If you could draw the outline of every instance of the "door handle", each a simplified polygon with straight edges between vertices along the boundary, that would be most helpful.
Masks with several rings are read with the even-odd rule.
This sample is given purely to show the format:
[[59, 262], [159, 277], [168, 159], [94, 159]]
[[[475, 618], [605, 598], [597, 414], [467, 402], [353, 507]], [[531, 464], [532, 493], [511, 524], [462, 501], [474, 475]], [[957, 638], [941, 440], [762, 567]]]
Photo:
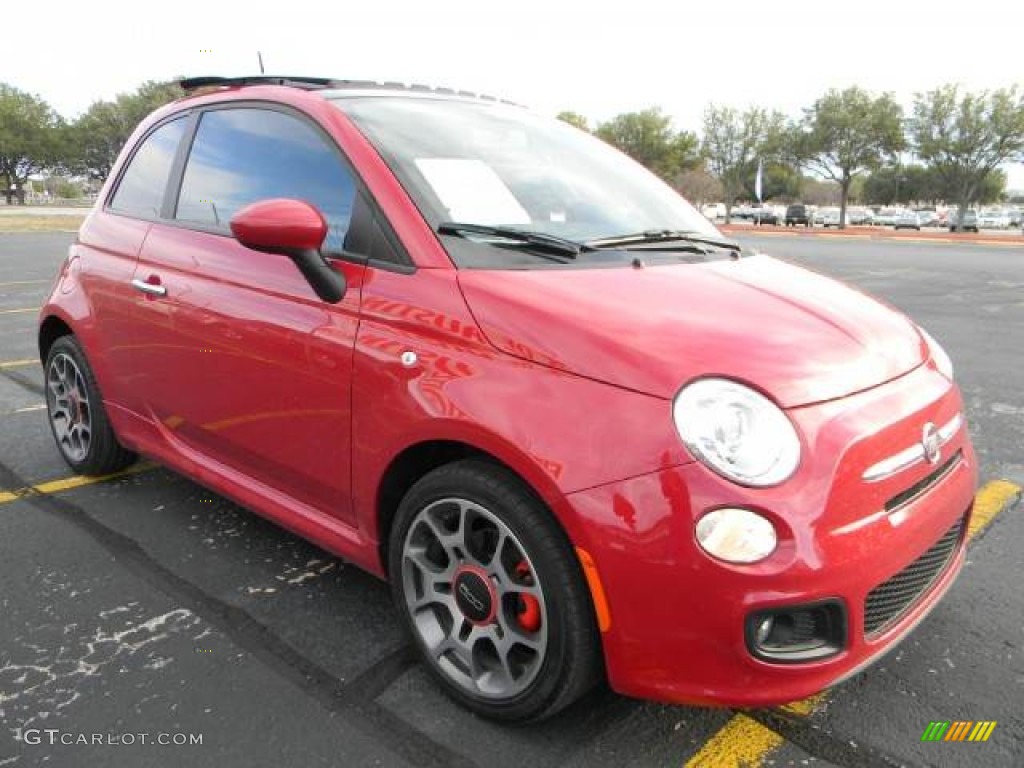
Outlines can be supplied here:
[[167, 294], [167, 290], [164, 286], [147, 282], [136, 278], [131, 281], [132, 286], [143, 293], [156, 296], [164, 296]]

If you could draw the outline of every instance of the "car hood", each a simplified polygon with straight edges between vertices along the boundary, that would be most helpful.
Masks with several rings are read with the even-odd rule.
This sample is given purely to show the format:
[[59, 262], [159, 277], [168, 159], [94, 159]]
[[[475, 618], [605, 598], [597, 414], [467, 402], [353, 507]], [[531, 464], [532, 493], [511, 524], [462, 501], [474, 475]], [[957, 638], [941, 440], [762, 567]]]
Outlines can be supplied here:
[[766, 392], [784, 407], [794, 407], [837, 398], [875, 386], [906, 373], [925, 361], [928, 347], [907, 317], [855, 290], [823, 276], [760, 254], [738, 260], [700, 264], [613, 268], [573, 268], [518, 271], [460, 270], [459, 283], [481, 330], [494, 346], [512, 355], [597, 380], [664, 398], [672, 398], [684, 383], [699, 376], [722, 376], [744, 381]]

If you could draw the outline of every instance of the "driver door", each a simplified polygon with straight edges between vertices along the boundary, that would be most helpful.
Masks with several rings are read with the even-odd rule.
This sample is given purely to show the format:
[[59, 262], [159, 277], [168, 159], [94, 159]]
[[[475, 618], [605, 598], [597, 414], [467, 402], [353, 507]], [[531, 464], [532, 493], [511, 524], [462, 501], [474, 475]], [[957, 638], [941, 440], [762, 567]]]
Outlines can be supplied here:
[[133, 284], [139, 291], [134, 357], [146, 413], [174, 451], [198, 462], [213, 463], [220, 472], [237, 473], [270, 486], [299, 501], [351, 522], [351, 369], [364, 264], [357, 260], [332, 260], [332, 266], [344, 273], [349, 288], [337, 305], [321, 301], [288, 257], [246, 249], [230, 235], [229, 220], [241, 207], [258, 200], [281, 197], [303, 199], [316, 205], [330, 224], [324, 254], [342, 257], [358, 195], [354, 176], [338, 149], [318, 128], [297, 114], [270, 108], [218, 107], [202, 112], [185, 166], [172, 222], [155, 222], [140, 252]]

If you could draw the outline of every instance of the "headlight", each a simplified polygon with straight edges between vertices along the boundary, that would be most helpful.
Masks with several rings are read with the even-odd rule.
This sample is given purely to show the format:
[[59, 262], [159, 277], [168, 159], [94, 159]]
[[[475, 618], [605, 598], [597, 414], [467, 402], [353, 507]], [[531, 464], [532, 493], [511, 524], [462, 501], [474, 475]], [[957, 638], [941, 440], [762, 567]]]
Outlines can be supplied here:
[[949, 356], [937, 341], [922, 327], [918, 326], [918, 329], [924, 338], [929, 348], [931, 356], [935, 363], [937, 368], [943, 375], [952, 380], [954, 375], [954, 370], [952, 362]]
[[709, 468], [729, 479], [747, 486], [771, 486], [782, 482], [793, 474], [800, 461], [800, 442], [794, 427], [782, 410], [762, 395], [746, 386], [727, 379], [705, 378], [684, 387], [676, 396], [673, 407], [673, 416], [678, 433], [691, 452]]
[[732, 563], [752, 563], [768, 557], [776, 548], [777, 536], [773, 525], [768, 519], [749, 510], [734, 508], [712, 510], [698, 521], [696, 528], [696, 536], [701, 547], [712, 556]]

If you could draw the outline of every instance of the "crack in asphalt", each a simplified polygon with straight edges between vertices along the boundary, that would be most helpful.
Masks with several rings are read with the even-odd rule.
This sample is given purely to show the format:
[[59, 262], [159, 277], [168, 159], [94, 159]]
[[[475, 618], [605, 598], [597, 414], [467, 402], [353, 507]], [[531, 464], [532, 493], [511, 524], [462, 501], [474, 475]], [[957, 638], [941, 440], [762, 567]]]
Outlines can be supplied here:
[[20, 387], [36, 395], [45, 396], [45, 386], [15, 371], [0, 369], [0, 376], [10, 381]]
[[38, 510], [72, 524], [102, 548], [122, 567], [223, 633], [233, 642], [314, 699], [330, 712], [346, 716], [346, 720], [392, 752], [411, 764], [428, 768], [475, 768], [476, 764], [460, 754], [437, 742], [376, 702], [378, 696], [417, 661], [412, 647], [407, 644], [392, 651], [349, 681], [342, 680], [321, 665], [301, 654], [268, 626], [258, 621], [240, 608], [208, 594], [155, 560], [138, 542], [98, 521], [77, 505], [63, 498], [39, 493], [16, 472], [0, 461], [0, 485], [26, 489], [20, 498]]

